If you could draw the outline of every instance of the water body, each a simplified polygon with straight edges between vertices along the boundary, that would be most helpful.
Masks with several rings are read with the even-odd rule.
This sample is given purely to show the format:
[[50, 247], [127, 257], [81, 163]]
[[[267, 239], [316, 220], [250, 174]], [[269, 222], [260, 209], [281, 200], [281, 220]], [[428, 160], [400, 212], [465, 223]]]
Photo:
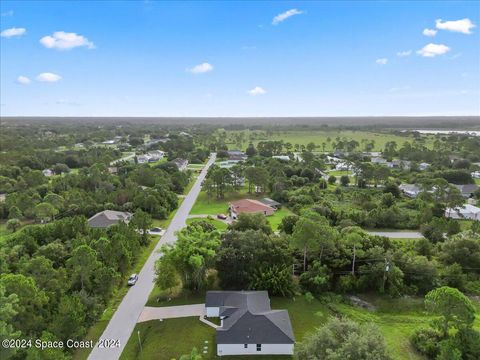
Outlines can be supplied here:
[[465, 134], [475, 136], [480, 136], [480, 131], [464, 130], [421, 130], [413, 129], [411, 130], [404, 130], [403, 132], [411, 131], [415, 131], [422, 134], [446, 134], [444, 135], [453, 134]]

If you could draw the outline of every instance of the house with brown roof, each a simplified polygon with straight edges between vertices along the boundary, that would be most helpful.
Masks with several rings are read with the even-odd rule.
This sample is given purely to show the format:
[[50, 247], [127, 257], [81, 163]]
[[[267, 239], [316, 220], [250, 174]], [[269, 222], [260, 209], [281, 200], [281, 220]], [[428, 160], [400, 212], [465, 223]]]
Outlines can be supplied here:
[[238, 215], [242, 213], [260, 213], [266, 216], [272, 215], [275, 210], [274, 208], [261, 202], [257, 200], [249, 199], [242, 199], [237, 201], [231, 202], [229, 205], [230, 214], [232, 219], [237, 219]]

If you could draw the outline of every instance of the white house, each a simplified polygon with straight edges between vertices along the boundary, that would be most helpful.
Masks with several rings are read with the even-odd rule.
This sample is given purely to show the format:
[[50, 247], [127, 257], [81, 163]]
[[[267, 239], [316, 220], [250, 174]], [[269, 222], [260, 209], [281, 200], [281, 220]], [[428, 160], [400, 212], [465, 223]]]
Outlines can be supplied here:
[[350, 170], [352, 166], [349, 164], [345, 162], [339, 162], [335, 165], [335, 169], [338, 170], [344, 171], [346, 170]]
[[179, 171], [185, 171], [187, 168], [188, 164], [188, 160], [181, 158], [177, 158], [172, 161], [172, 163], [174, 163], [176, 165]]
[[381, 157], [372, 157], [371, 159], [371, 163], [378, 164], [383, 164], [383, 165], [387, 164], [387, 160]]
[[54, 174], [54, 172], [50, 169], [44, 169], [42, 172], [44, 176], [49, 177], [53, 176]]
[[473, 178], [480, 179], [480, 171], [474, 171], [476, 172], [472, 172], [471, 175]]
[[165, 156], [165, 152], [164, 152], [160, 150], [153, 150], [151, 151], [150, 151], [146, 154], [149, 158], [149, 162], [152, 162], [160, 160]]
[[430, 164], [423, 162], [419, 164], [418, 167], [420, 171], [423, 171], [427, 169], [430, 165]]
[[206, 295], [205, 312], [208, 317], [221, 317], [221, 326], [216, 329], [217, 356], [231, 355], [293, 355], [295, 341], [290, 320], [286, 310], [271, 310], [269, 297], [267, 291], [208, 291]]
[[400, 190], [407, 196], [411, 198], [416, 198], [420, 193], [422, 191], [420, 187], [415, 184], [401, 184], [399, 187]]
[[138, 157], [137, 155], [137, 160], [138, 164], [143, 164], [148, 162], [149, 161], [149, 157], [146, 155], [139, 155]]
[[275, 155], [271, 157], [273, 158], [285, 161], [290, 161], [290, 157], [287, 155]]
[[451, 208], [447, 208], [445, 211], [445, 217], [453, 219], [463, 219], [476, 220], [480, 220], [480, 208], [477, 207], [470, 204], [466, 204], [461, 207]]

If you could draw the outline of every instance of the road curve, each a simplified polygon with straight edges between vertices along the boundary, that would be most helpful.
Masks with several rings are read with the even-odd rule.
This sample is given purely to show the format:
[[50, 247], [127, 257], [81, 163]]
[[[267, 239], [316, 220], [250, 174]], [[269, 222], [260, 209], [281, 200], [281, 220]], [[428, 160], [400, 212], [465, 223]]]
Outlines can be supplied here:
[[381, 231], [367, 231], [369, 234], [374, 235], [382, 236], [391, 238], [406, 239], [417, 239], [424, 238], [422, 234], [418, 232], [408, 231], [389, 232]]
[[190, 191], [186, 196], [173, 218], [168, 228], [145, 263], [139, 275], [139, 279], [135, 285], [126, 294], [100, 338], [102, 340], [106, 340], [110, 339], [119, 341], [120, 346], [109, 348], [102, 348], [96, 345], [88, 357], [89, 360], [114, 360], [119, 359], [124, 348], [133, 331], [138, 319], [153, 288], [154, 284], [154, 263], [160, 256], [158, 251], [162, 244], [171, 243], [176, 241], [175, 233], [186, 225], [186, 220], [201, 190], [201, 185], [207, 173], [209, 167], [215, 162], [216, 154], [212, 153], [206, 165], [201, 172]]

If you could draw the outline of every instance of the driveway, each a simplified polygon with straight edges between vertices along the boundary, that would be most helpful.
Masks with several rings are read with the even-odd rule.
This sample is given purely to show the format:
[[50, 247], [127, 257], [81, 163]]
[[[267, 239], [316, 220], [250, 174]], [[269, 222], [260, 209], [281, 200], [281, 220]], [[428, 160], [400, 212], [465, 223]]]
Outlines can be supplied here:
[[199, 316], [204, 316], [205, 304], [195, 304], [191, 305], [172, 306], [164, 307], [145, 307], [139, 317], [138, 322], [143, 322], [151, 320], [160, 319], [178, 318], [185, 317]]
[[96, 346], [90, 354], [88, 359], [93, 360], [115, 360], [119, 358], [142, 312], [149, 295], [153, 289], [155, 276], [154, 267], [155, 262], [161, 255], [158, 251], [163, 244], [172, 243], [176, 241], [175, 233], [185, 227], [187, 218], [201, 190], [201, 185], [207, 173], [209, 167], [215, 162], [216, 154], [212, 153], [209, 160], [180, 206], [166, 231], [147, 260], [139, 275], [139, 279], [136, 284], [129, 289], [100, 338], [117, 340], [121, 343], [119, 347], [111, 348], [100, 348]]
[[417, 232], [401, 231], [397, 232], [393, 231], [392, 232], [374, 231], [367, 231], [368, 234], [382, 236], [392, 238], [412, 239], [416, 239], [423, 238], [423, 236], [421, 233]]
[[233, 220], [230, 216], [226, 216], [228, 217], [225, 219], [218, 219], [216, 215], [200, 214], [192, 214], [187, 216], [190, 219], [194, 219], [198, 218], [202, 219], [209, 218], [209, 217], [214, 219], [214, 220], [223, 222], [227, 224], [232, 224]]

